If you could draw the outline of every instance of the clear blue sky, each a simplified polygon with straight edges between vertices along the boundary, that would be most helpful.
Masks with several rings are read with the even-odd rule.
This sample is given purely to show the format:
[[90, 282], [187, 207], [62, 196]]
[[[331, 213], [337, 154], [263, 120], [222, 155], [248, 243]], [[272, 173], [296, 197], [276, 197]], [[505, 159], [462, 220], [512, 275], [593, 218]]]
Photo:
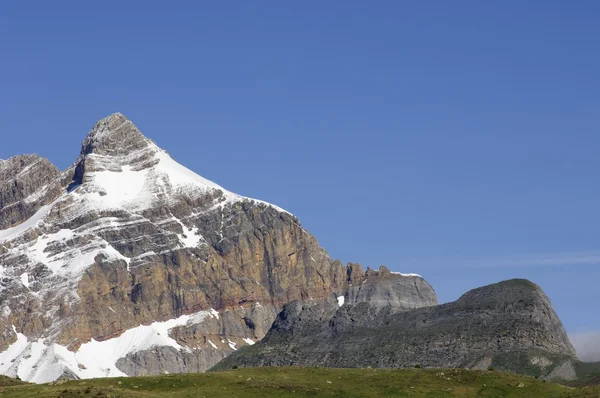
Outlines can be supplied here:
[[593, 1], [376, 1], [228, 2], [74, 1], [0, 1], [0, 158], [36, 151], [64, 169], [77, 157], [81, 140], [97, 120], [119, 110], [178, 161], [235, 192], [273, 202], [296, 214], [333, 257], [373, 266], [387, 264], [392, 270], [421, 273], [435, 288], [442, 302], [452, 300], [468, 289], [507, 278], [526, 277], [542, 285], [571, 333], [600, 329], [597, 307], [600, 300], [600, 187], [598, 180], [600, 165], [600, 52], [600, 3]]

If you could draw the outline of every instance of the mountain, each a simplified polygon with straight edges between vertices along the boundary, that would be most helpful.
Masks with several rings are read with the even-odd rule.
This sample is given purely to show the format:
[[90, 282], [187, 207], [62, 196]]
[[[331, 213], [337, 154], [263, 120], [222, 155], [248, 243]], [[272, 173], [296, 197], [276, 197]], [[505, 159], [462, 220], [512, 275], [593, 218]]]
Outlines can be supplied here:
[[[47, 160], [35, 155], [16, 156], [0, 163], [0, 373], [29, 381], [44, 382], [62, 377], [78, 378], [204, 371], [240, 347], [261, 340], [285, 304], [296, 301], [319, 301], [338, 296], [352, 283], [364, 278], [356, 266], [345, 267], [333, 260], [292, 214], [274, 205], [232, 193], [180, 165], [141, 132], [124, 115], [116, 113], [98, 122], [84, 140], [78, 157], [73, 165], [62, 173]], [[438, 303], [432, 288], [418, 276], [394, 276], [412, 293], [392, 299], [413, 307]], [[363, 290], [356, 288], [356, 295], [378, 295], [367, 281]], [[412, 292], [419, 285], [422, 293]]]
[[98, 122], [84, 139], [79, 154], [72, 166], [61, 172], [47, 160], [35, 155], [23, 155], [0, 161], [0, 374], [41, 383], [62, 378], [81, 378], [205, 371], [223, 360], [219, 367], [256, 365], [387, 366], [501, 367], [506, 363], [538, 368], [546, 375], [556, 371], [568, 376], [573, 350], [545, 294], [536, 286], [526, 281], [511, 281], [472, 291], [455, 302], [439, 306], [435, 291], [420, 275], [393, 273], [383, 266], [376, 270], [333, 260], [293, 214], [274, 205], [235, 194], [180, 165], [136, 128], [124, 115], [116, 113]]
[[[374, 301], [368, 298], [339, 306], [337, 301], [329, 299], [321, 303], [291, 303], [280, 313], [272, 328], [262, 341], [251, 347], [236, 352], [217, 365], [214, 369], [228, 369], [236, 367], [273, 366], [317, 366], [350, 368], [357, 367], [383, 367], [387, 368], [414, 367], [489, 369], [489, 367], [542, 377], [572, 379], [576, 377], [574, 365], [577, 361], [575, 352], [559, 319], [541, 288], [527, 280], [515, 279], [479, 288], [468, 292], [454, 302], [408, 310], [399, 305], [381, 306], [378, 299]], [[345, 296], [354, 296], [349, 290]]]

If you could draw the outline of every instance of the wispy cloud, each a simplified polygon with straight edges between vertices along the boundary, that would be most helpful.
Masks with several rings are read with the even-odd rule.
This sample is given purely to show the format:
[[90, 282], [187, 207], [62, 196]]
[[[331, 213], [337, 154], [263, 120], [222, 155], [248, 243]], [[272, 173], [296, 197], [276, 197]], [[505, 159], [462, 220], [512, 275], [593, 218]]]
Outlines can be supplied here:
[[573, 333], [569, 334], [570, 339], [577, 352], [578, 358], [584, 361], [600, 361], [600, 331], [591, 331], [593, 332]]
[[558, 267], [573, 266], [600, 265], [600, 251], [589, 251], [587, 252], [570, 252], [538, 254], [530, 254], [503, 256], [424, 256], [404, 257], [401, 259], [402, 263], [410, 264], [430, 268], [434, 268], [438, 266], [447, 267], [450, 263], [453, 267], [468, 268], [480, 268], [484, 267], [495, 268], [538, 267]]

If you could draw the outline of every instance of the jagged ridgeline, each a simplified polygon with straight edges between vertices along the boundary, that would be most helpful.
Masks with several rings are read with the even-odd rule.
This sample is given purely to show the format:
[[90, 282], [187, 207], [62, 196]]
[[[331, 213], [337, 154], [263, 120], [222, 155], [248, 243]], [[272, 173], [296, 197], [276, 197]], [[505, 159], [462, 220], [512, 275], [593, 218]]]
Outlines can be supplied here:
[[[0, 162], [0, 373], [42, 383], [62, 377], [81, 378], [205, 371], [244, 346], [253, 345], [268, 334], [266, 339], [222, 364], [308, 364], [307, 355], [316, 354], [309, 364], [321, 366], [429, 366], [484, 366], [507, 353], [506, 361], [513, 361], [513, 353], [543, 365], [546, 373], [557, 367], [555, 358], [574, 358], [574, 353], [548, 300], [534, 284], [516, 283], [524, 297], [489, 290], [476, 299], [471, 292], [453, 304], [440, 306], [431, 286], [417, 274], [395, 274], [383, 267], [376, 271], [334, 261], [291, 213], [271, 204], [235, 194], [181, 166], [119, 113], [99, 121], [83, 141], [81, 152], [73, 165], [63, 172], [37, 155], [21, 155]], [[485, 333], [475, 333], [483, 324]]]

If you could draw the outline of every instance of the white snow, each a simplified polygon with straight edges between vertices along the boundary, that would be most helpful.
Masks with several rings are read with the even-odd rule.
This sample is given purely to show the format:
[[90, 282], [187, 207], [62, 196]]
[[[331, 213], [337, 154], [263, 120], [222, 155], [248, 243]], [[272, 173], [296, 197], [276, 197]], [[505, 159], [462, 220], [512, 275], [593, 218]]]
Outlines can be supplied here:
[[394, 272], [390, 272], [393, 274], [409, 277], [422, 277], [421, 275], [413, 273], [406, 273]]
[[215, 349], [219, 349], [218, 348], [211, 340], [208, 340], [209, 344]]
[[250, 345], [254, 345], [255, 343], [252, 339], [248, 338], [246, 338], [242, 339], [246, 342], [246, 344]]
[[338, 298], [337, 296], [338, 305], [339, 307], [343, 306], [345, 301], [345, 297], [343, 296], [339, 296]]
[[200, 243], [204, 241], [204, 238], [200, 235], [198, 227], [189, 228], [184, 225], [183, 222], [175, 217], [172, 217], [173, 220], [180, 224], [184, 233], [178, 235], [178, 236], [184, 247], [192, 248], [197, 247]]
[[18, 375], [21, 379], [37, 383], [44, 383], [54, 380], [60, 376], [64, 369], [68, 369], [81, 378], [112, 377], [127, 376], [115, 367], [117, 360], [129, 354], [159, 346], [173, 347], [177, 350], [189, 351], [188, 347], [183, 347], [169, 336], [169, 331], [176, 327], [181, 326], [198, 324], [208, 317], [215, 317], [212, 311], [202, 311], [192, 315], [188, 315], [162, 322], [155, 322], [149, 325], [142, 325], [128, 330], [118, 337], [103, 341], [92, 340], [81, 345], [77, 352], [68, 351], [67, 347], [56, 344], [45, 344], [42, 340], [34, 341], [28, 341], [27, 337], [13, 329], [17, 337], [17, 341], [8, 347], [6, 351], [0, 353], [0, 374], [14, 376]]
[[20, 277], [22, 283], [25, 287], [29, 288], [29, 278], [27, 273], [22, 273]]
[[95, 258], [100, 254], [104, 255], [107, 260], [123, 260], [129, 263], [129, 258], [123, 256], [104, 240], [98, 237], [93, 237], [85, 246], [76, 246], [66, 250], [53, 254], [45, 251], [51, 244], [59, 242], [64, 245], [68, 240], [78, 236], [86, 235], [83, 233], [77, 233], [71, 230], [63, 229], [58, 232], [38, 237], [33, 243], [25, 247], [25, 252], [34, 264], [39, 263], [45, 264], [55, 274], [65, 276], [77, 281], [86, 269], [95, 262]]
[[94, 264], [96, 256], [101, 254], [105, 256], [107, 260], [122, 260], [126, 261], [130, 260], [122, 255], [105, 241], [98, 239], [82, 247], [78, 247], [63, 253], [57, 254], [52, 260], [45, 263], [54, 273], [74, 278], [79, 278], [90, 265]]
[[32, 216], [27, 220], [20, 224], [14, 227], [2, 230], [0, 230], [0, 242], [1, 242], [17, 238], [18, 237], [31, 228], [35, 227], [47, 216], [51, 209], [53, 205], [47, 205], [42, 207]]
[[27, 337], [20, 333], [17, 333], [14, 324], [12, 329], [17, 336], [17, 341], [9, 346], [5, 351], [0, 354], [0, 373], [8, 376], [15, 377], [17, 374], [17, 370], [14, 366], [14, 362], [22, 353], [27, 347]]
[[159, 160], [157, 167], [159, 171], [168, 176], [170, 183], [176, 186], [181, 186], [192, 185], [207, 189], [215, 189], [222, 190], [227, 196], [231, 196], [235, 198], [239, 198], [239, 195], [231, 193], [215, 183], [202, 177], [194, 172], [173, 160], [167, 153], [160, 148], [156, 147], [158, 151], [156, 156]]
[[[227, 190], [215, 183], [202, 177], [174, 160], [163, 150], [158, 147], [153, 142], [149, 141], [147, 147], [124, 156], [108, 156], [88, 153], [87, 158], [98, 171], [86, 173], [84, 183], [70, 194], [78, 202], [69, 210], [71, 219], [90, 211], [100, 211], [110, 209], [124, 209], [138, 213], [157, 204], [163, 205], [178, 196], [183, 195], [190, 199], [202, 196], [210, 191], [219, 190], [223, 192], [224, 201], [216, 202], [212, 209], [225, 204], [247, 199], [257, 203], [263, 203], [273, 207], [282, 212], [287, 212], [278, 207], [262, 201], [243, 197]], [[136, 170], [131, 164], [135, 164], [139, 158], [151, 157], [146, 163], [151, 164], [152, 157], [155, 162], [152, 166]]]
[[228, 340], [228, 345], [229, 345], [231, 349], [236, 350], [237, 350], [236, 345], [236, 343], [231, 341], [231, 340], [228, 339], [227, 342]]
[[102, 203], [107, 207], [121, 207], [132, 201], [137, 200], [145, 194], [144, 190], [146, 178], [146, 171], [133, 171], [130, 166], [123, 166], [120, 172], [105, 171], [90, 173], [89, 177], [92, 177], [94, 183], [103, 189], [104, 195], [101, 196]]

